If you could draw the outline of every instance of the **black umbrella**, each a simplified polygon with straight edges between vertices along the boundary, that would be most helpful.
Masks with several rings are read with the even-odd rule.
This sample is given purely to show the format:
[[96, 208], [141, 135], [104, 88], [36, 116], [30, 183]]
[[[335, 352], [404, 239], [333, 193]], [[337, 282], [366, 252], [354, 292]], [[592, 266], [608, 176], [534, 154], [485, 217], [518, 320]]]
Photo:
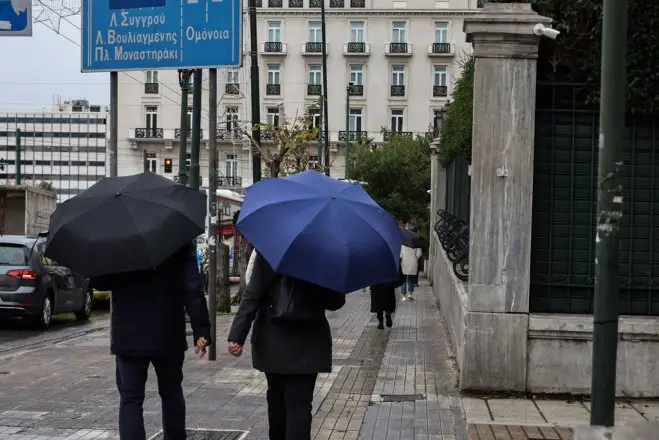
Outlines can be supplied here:
[[59, 205], [51, 217], [46, 252], [47, 256], [79, 273], [89, 277], [124, 272], [153, 269], [163, 262], [181, 247], [205, 231], [206, 195], [198, 190], [186, 187], [168, 179], [152, 173], [144, 173], [136, 175], [103, 179], [82, 193]]
[[402, 245], [412, 248], [424, 248], [426, 245], [425, 240], [416, 233], [406, 228], [401, 228], [401, 234], [403, 238]]

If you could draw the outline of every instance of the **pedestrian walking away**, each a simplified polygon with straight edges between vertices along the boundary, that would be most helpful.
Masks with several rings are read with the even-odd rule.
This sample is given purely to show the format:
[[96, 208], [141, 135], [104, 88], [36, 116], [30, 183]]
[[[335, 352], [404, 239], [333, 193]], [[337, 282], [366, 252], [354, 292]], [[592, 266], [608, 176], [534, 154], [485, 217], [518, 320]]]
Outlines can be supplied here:
[[157, 377], [158, 389], [162, 403], [163, 437], [168, 440], [184, 440], [186, 436], [186, 406], [182, 387], [184, 354], [187, 349], [185, 311], [190, 318], [194, 336], [195, 352], [202, 358], [211, 342], [209, 315], [202, 282], [192, 244], [182, 248], [154, 270], [108, 275], [92, 279], [92, 285], [95, 289], [112, 291], [111, 342], [111, 352], [116, 356], [116, 381], [120, 397], [119, 418], [120, 440], [146, 440], [143, 412], [148, 367], [153, 364]]
[[345, 295], [289, 276], [276, 273], [263, 257], [254, 250], [250, 258], [246, 290], [228, 335], [228, 352], [235, 356], [242, 356], [246, 339], [253, 323], [252, 337], [252, 360], [254, 368], [266, 374], [269, 429], [269, 440], [311, 440], [311, 433], [313, 392], [318, 374], [332, 372], [332, 338], [329, 324], [325, 315], [326, 310], [339, 310], [345, 303]]
[[396, 307], [396, 297], [395, 290], [403, 284], [405, 277], [401, 274], [400, 279], [390, 283], [383, 283], [376, 285], [370, 287], [371, 304], [370, 309], [371, 313], [375, 313], [378, 320], [378, 329], [384, 329], [385, 320], [386, 318], [386, 326], [390, 329], [393, 325], [392, 314], [395, 313]]
[[401, 287], [401, 291], [402, 301], [412, 300], [413, 298], [412, 294], [414, 293], [418, 266], [418, 260], [422, 255], [422, 250], [418, 248], [413, 248], [403, 245], [401, 248], [401, 270], [405, 278], [403, 285]]

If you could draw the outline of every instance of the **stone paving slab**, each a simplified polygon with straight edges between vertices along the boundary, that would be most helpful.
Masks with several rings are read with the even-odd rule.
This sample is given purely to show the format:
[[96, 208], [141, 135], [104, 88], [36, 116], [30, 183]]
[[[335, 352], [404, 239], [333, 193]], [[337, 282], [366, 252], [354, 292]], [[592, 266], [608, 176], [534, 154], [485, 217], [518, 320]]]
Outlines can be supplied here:
[[573, 433], [571, 429], [567, 428], [560, 428], [541, 426], [517, 425], [499, 425], [477, 424], [469, 424], [468, 429], [469, 440], [573, 440]]

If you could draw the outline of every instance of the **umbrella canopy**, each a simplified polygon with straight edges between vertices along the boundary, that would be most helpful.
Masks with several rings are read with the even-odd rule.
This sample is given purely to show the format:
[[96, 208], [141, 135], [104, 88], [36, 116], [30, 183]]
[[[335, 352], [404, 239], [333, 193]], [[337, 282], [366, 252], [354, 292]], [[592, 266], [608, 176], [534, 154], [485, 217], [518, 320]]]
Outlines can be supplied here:
[[315, 171], [308, 171], [288, 177], [268, 179], [257, 183], [248, 189], [236, 226], [277, 272], [310, 282], [337, 291], [347, 293], [368, 286], [397, 279], [399, 272], [399, 260], [402, 237], [399, 228], [391, 215], [373, 201], [360, 186], [335, 180]]
[[153, 269], [163, 262], [182, 246], [204, 232], [206, 209], [206, 194], [152, 173], [143, 173], [136, 175], [103, 179], [82, 193], [60, 204], [51, 217], [46, 250], [46, 255], [77, 272], [90, 277], [123, 272]]
[[402, 241], [402, 245], [412, 248], [424, 248], [426, 244], [425, 245], [425, 240], [416, 233], [406, 228], [401, 228]]

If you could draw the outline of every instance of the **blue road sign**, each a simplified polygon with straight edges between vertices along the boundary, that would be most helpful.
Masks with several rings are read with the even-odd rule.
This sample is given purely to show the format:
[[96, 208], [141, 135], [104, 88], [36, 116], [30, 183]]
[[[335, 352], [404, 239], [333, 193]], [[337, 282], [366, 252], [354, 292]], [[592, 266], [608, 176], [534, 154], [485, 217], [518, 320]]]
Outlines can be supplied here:
[[82, 0], [82, 72], [174, 69], [187, 69], [240, 66], [242, 50], [242, 13], [241, 0]]
[[0, 37], [5, 36], [32, 36], [32, 11], [31, 0], [0, 0]]

